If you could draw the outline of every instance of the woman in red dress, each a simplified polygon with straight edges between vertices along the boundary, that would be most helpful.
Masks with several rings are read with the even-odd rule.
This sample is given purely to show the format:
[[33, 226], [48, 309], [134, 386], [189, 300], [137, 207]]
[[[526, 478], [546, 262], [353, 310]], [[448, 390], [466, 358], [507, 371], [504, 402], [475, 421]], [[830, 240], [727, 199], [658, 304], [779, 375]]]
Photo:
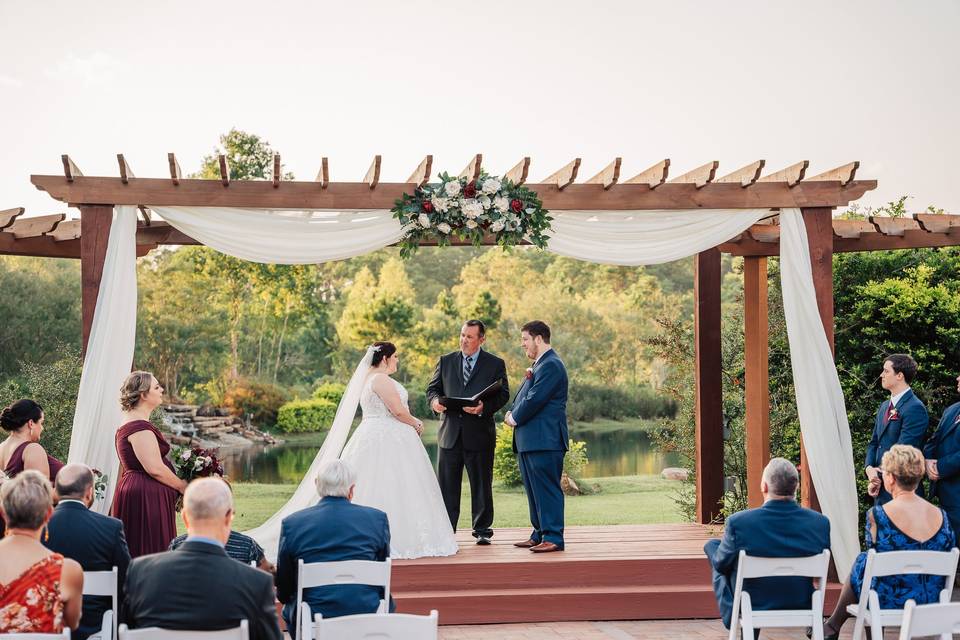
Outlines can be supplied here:
[[123, 522], [131, 557], [137, 557], [166, 550], [176, 534], [175, 504], [179, 493], [183, 493], [188, 483], [176, 476], [172, 465], [167, 457], [171, 447], [162, 434], [149, 420], [149, 416], [162, 402], [164, 390], [150, 372], [136, 371], [128, 376], [122, 387], [120, 402], [125, 415], [125, 423], [118, 428], [115, 439], [116, 447], [122, 470], [112, 503], [111, 514]]
[[39, 540], [53, 511], [51, 486], [47, 478], [36, 471], [28, 470], [5, 482], [0, 489], [0, 504], [8, 522], [7, 534], [0, 542], [0, 621], [0, 634], [13, 633], [60, 633], [64, 627], [77, 628], [81, 614], [83, 582], [83, 571], [78, 563], [46, 549]]

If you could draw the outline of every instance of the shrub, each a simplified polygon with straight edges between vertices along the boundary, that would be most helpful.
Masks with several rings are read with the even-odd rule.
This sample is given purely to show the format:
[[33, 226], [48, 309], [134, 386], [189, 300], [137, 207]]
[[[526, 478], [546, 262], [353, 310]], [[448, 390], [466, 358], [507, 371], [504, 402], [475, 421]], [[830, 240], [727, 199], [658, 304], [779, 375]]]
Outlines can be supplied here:
[[257, 426], [274, 426], [277, 422], [279, 409], [286, 400], [286, 393], [279, 387], [272, 384], [241, 378], [233, 383], [225, 392], [223, 398], [223, 405], [236, 415], [244, 417], [251, 413], [251, 419]]
[[[515, 487], [521, 485], [522, 481], [516, 455], [512, 449], [513, 429], [505, 425], [498, 428], [495, 450], [494, 465], [494, 475], [497, 480], [507, 487]], [[570, 439], [568, 443], [568, 450], [565, 457], [563, 470], [571, 477], [578, 479], [589, 461], [585, 442]]]
[[298, 400], [285, 403], [279, 408], [276, 426], [282, 431], [288, 433], [301, 432], [310, 432], [323, 431], [329, 429], [336, 415], [337, 405], [327, 399], [312, 399], [308, 400]]
[[636, 418], [675, 418], [678, 404], [672, 398], [661, 395], [651, 388], [646, 386], [630, 388], [617, 387], [573, 381], [570, 385], [567, 407], [568, 419], [572, 421], [590, 421], [600, 417], [613, 419]]
[[327, 400], [338, 406], [346, 390], [346, 385], [334, 382], [320, 384], [313, 392], [311, 396], [315, 399], [322, 399]]
[[431, 419], [435, 418], [433, 413], [426, 398], [426, 391], [427, 383], [415, 380], [405, 385], [409, 395], [408, 400], [408, 406], [411, 414], [421, 419]]

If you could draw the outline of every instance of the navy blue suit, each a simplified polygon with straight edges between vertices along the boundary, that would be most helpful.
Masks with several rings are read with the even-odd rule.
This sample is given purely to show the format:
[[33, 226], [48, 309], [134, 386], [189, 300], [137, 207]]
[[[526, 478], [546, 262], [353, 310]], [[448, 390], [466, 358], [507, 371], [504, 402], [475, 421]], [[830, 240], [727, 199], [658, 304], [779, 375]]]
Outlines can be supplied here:
[[[390, 537], [388, 520], [385, 513], [375, 508], [352, 504], [347, 498], [328, 496], [312, 507], [293, 513], [282, 521], [277, 562], [277, 595], [283, 606], [283, 614], [288, 630], [294, 630], [298, 565], [300, 559], [307, 563], [355, 560], [383, 561], [390, 555]], [[325, 618], [376, 612], [383, 595], [383, 588], [361, 585], [337, 585], [306, 589], [303, 598], [310, 605], [312, 614], [321, 613]]]
[[[761, 507], [736, 513], [727, 519], [723, 540], [712, 539], [706, 543], [704, 550], [711, 565], [714, 589], [723, 623], [729, 629], [731, 620], [737, 568], [741, 549], [751, 556], [770, 557], [805, 557], [815, 555], [830, 547], [830, 521], [822, 514], [801, 507], [793, 500], [769, 500]], [[812, 579], [802, 577], [771, 577], [744, 580], [743, 589], [750, 593], [753, 609], [761, 610], [809, 608], [813, 590]]]
[[951, 527], [955, 533], [960, 531], [960, 401], [947, 409], [939, 422], [937, 429], [923, 449], [925, 458], [937, 460], [937, 469], [940, 479], [931, 484], [931, 494], [938, 496], [941, 507], [947, 512]]
[[[48, 524], [44, 544], [48, 549], [78, 562], [84, 571], [110, 571], [115, 565], [118, 569], [118, 606], [123, 600], [122, 590], [128, 566], [131, 560], [121, 521], [90, 510], [82, 503], [70, 501], [58, 504]], [[77, 629], [71, 637], [85, 640], [89, 635], [100, 632], [104, 613], [113, 607], [110, 597], [84, 596], [81, 620]], [[119, 617], [120, 611], [114, 611], [115, 620]]]
[[511, 410], [512, 417], [515, 422], [513, 448], [517, 452], [522, 481], [527, 495], [531, 522], [533, 527], [531, 539], [538, 543], [544, 541], [551, 542], [563, 549], [564, 497], [561, 487], [563, 460], [569, 441], [566, 412], [568, 389], [568, 379], [564, 363], [552, 349], [545, 353], [533, 367], [533, 376], [521, 385]]
[[[889, 398], [881, 404], [876, 417], [871, 439], [867, 448], [865, 466], [880, 467], [883, 454], [896, 444], [906, 444], [922, 449], [929, 422], [928, 414], [925, 406], [911, 390], [907, 390], [895, 406], [897, 415], [887, 422], [885, 420], [890, 402]], [[875, 500], [876, 504], [886, 504], [892, 497], [881, 485], [880, 493]], [[922, 493], [922, 489], [918, 486], [918, 493]]]

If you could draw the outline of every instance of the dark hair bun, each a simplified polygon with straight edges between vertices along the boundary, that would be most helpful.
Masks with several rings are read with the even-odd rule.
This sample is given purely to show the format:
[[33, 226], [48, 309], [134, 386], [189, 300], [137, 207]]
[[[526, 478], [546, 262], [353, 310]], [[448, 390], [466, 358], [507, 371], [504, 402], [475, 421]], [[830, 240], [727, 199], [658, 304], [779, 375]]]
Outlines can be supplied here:
[[39, 421], [43, 413], [42, 407], [37, 403], [30, 399], [21, 399], [5, 407], [0, 414], [0, 426], [7, 431], [16, 431], [23, 427], [28, 421]]
[[393, 343], [385, 341], [378, 341], [371, 346], [374, 350], [371, 366], [376, 367], [384, 360], [392, 356], [397, 351], [396, 347]]

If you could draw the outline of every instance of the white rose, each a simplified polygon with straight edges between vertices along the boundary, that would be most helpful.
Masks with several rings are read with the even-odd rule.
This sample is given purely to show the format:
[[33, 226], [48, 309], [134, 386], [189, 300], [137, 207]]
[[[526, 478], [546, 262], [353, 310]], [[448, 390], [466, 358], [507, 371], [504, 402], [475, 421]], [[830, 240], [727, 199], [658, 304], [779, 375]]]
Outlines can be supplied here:
[[503, 230], [505, 226], [504, 220], [499, 220], [491, 224], [490, 229], [492, 232], [497, 233]]
[[449, 199], [447, 198], [434, 195], [431, 199], [431, 203], [433, 204], [435, 209], [439, 212], [443, 213], [447, 211], [449, 207]]
[[500, 181], [493, 178], [489, 178], [483, 181], [482, 188], [482, 192], [486, 194], [493, 194], [500, 190], [501, 186]]
[[451, 232], [451, 228], [449, 224], [445, 223], [441, 223], [437, 225], [437, 229], [442, 233], [444, 234], [448, 234]]
[[452, 180], [444, 184], [444, 190], [447, 196], [454, 197], [460, 194], [461, 190], [461, 186], [458, 180]]
[[490, 209], [492, 202], [488, 195], [481, 195], [478, 199], [484, 210]]
[[428, 215], [424, 213], [420, 213], [418, 217], [418, 221], [423, 228], [430, 228], [430, 220]]
[[468, 219], [466, 222], [466, 227], [470, 229], [474, 229], [478, 227], [478, 225], [476, 221], [472, 219]]
[[494, 198], [493, 204], [496, 209], [502, 213], [509, 211], [509, 198], [502, 196]]
[[466, 200], [462, 208], [462, 211], [464, 216], [470, 219], [476, 218], [483, 214], [483, 208], [481, 204], [475, 200]]

